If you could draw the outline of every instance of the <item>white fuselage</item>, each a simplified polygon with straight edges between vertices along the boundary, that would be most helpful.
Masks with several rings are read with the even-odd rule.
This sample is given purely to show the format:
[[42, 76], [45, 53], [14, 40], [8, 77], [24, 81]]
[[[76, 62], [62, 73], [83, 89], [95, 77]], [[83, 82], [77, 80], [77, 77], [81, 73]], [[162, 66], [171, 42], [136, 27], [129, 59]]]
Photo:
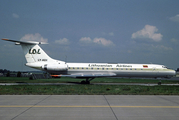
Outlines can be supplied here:
[[84, 75], [91, 74], [116, 74], [112, 76], [115, 77], [147, 77], [154, 78], [163, 77], [168, 78], [173, 77], [176, 73], [174, 70], [168, 69], [164, 66], [163, 65], [151, 64], [125, 64], [119, 63], [115, 64], [103, 63], [62, 63], [59, 62], [55, 63], [50, 63], [46, 64], [46, 68], [44, 68], [44, 64], [42, 63], [37, 64], [33, 66], [31, 65], [26, 64], [27, 66], [42, 70], [49, 72], [51, 74], [55, 74], [59, 75], [61, 74], [66, 75], [79, 74], [86, 74]]

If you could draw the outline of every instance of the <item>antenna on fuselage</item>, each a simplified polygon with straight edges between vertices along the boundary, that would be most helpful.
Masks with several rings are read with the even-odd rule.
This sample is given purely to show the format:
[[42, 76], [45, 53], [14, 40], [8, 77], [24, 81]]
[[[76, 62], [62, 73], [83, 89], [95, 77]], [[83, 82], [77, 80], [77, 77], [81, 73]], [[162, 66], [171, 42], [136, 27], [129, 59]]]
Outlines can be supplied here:
[[67, 56], [65, 54], [65, 65], [67, 61]]

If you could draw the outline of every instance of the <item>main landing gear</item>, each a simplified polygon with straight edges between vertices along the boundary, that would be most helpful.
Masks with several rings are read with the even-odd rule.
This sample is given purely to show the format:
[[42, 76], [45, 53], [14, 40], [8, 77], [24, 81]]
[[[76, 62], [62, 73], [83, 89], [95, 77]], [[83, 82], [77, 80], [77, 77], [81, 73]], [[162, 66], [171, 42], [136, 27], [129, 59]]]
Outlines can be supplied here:
[[85, 80], [81, 81], [81, 84], [90, 84], [90, 81], [94, 79], [95, 78], [86, 78], [86, 82]]

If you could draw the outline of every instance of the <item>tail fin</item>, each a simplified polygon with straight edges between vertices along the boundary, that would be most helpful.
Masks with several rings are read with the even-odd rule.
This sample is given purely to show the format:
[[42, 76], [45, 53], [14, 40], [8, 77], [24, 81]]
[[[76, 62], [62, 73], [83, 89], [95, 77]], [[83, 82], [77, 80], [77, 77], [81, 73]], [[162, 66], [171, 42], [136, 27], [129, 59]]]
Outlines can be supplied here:
[[23, 50], [25, 55], [25, 57], [27, 61], [27, 63], [39, 62], [43, 61], [44, 62], [48, 62], [46, 61], [51, 62], [52, 62], [55, 60], [51, 58], [41, 49], [42, 48], [38, 45], [25, 44], [21, 44]]
[[27, 61], [27, 63], [42, 62], [54, 62], [55, 60], [49, 57], [41, 48], [38, 44], [48, 44], [46, 43], [39, 42], [27, 41], [21, 41], [13, 40], [5, 39], [1, 39], [4, 40], [12, 42], [15, 42], [17, 46], [18, 45], [21, 45], [25, 55], [25, 57]]

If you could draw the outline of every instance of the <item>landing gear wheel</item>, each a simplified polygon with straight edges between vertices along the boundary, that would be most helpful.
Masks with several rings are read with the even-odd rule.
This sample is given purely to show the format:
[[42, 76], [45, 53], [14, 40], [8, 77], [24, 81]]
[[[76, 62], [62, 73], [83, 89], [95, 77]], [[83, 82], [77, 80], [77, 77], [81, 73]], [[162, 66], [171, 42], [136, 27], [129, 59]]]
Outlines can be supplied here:
[[86, 81], [83, 80], [82, 82], [81, 80], [81, 84], [86, 84]]
[[158, 85], [161, 85], [161, 82], [158, 82]]
[[90, 84], [90, 81], [83, 81], [85, 80], [81, 81], [81, 84]]
[[90, 84], [90, 81], [86, 81], [86, 84]]

